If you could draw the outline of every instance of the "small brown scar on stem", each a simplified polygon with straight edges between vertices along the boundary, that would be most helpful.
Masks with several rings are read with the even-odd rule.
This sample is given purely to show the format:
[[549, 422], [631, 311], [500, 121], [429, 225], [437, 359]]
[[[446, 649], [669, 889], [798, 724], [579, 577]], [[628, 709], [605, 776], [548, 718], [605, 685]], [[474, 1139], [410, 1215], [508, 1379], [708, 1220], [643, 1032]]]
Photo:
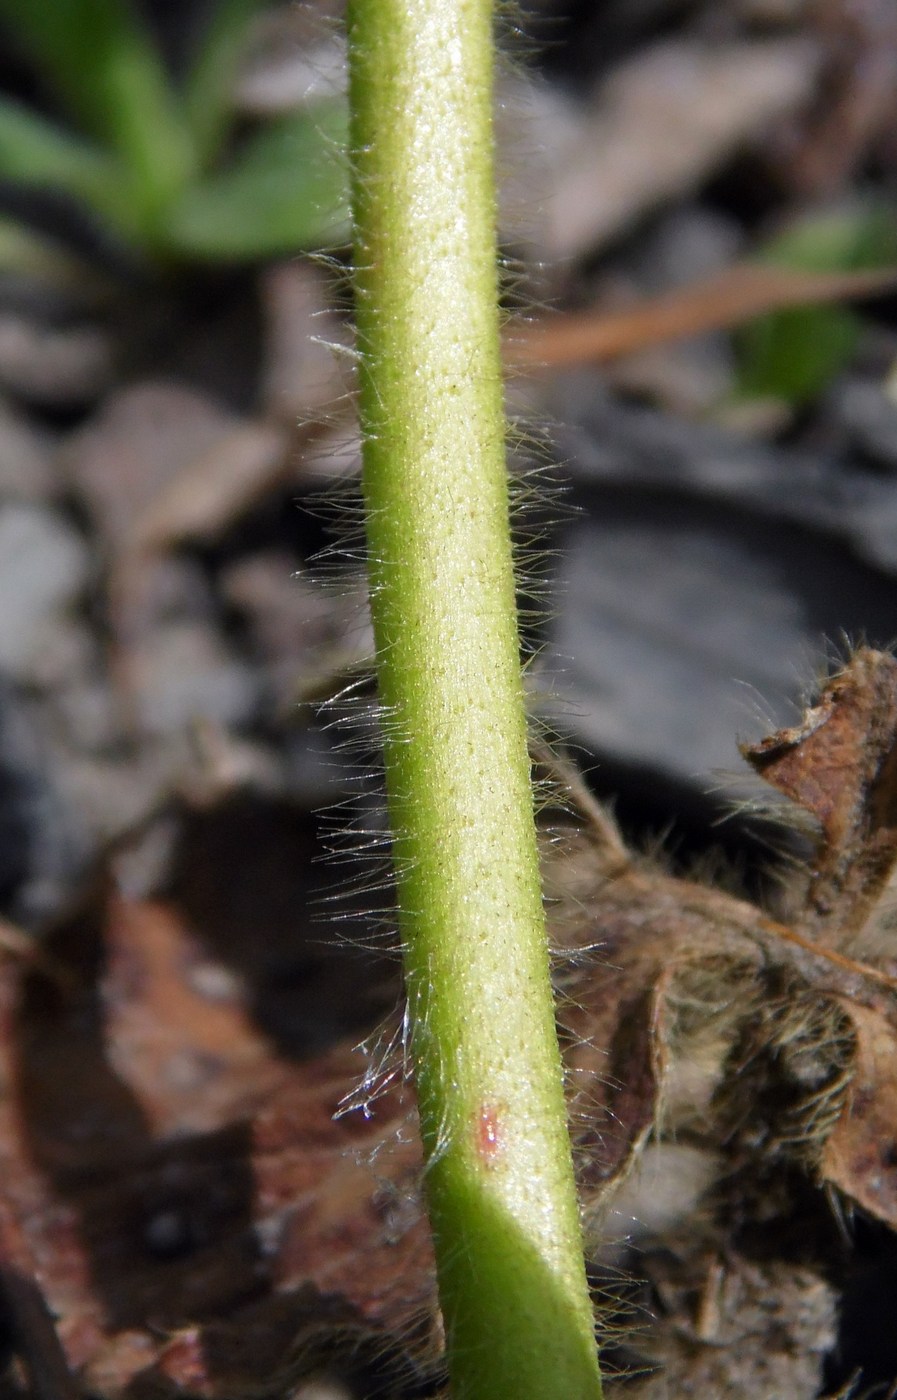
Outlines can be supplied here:
[[504, 1148], [501, 1126], [501, 1115], [499, 1107], [494, 1104], [485, 1104], [480, 1109], [475, 1121], [474, 1130], [475, 1146], [478, 1158], [485, 1166], [490, 1167], [495, 1165]]

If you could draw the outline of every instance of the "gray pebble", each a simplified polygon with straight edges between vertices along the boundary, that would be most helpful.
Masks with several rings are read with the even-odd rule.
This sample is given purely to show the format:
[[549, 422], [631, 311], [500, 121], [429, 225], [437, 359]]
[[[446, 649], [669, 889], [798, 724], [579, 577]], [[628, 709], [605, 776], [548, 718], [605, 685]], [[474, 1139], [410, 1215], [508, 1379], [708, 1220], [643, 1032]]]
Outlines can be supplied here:
[[47, 634], [59, 617], [69, 609], [87, 582], [90, 564], [87, 548], [76, 532], [52, 511], [23, 503], [10, 503], [0, 507], [0, 668], [18, 679], [29, 680], [29, 671], [47, 644]]
[[872, 379], [847, 378], [837, 383], [829, 397], [828, 407], [837, 425], [846, 431], [849, 445], [880, 466], [897, 472], [897, 404], [880, 383]]
[[141, 727], [147, 734], [169, 735], [185, 729], [197, 720], [210, 720], [227, 728], [244, 724], [252, 718], [258, 702], [258, 683], [250, 668], [230, 655], [212, 630], [187, 620], [161, 625], [143, 639], [132, 655], [131, 664], [136, 709]]

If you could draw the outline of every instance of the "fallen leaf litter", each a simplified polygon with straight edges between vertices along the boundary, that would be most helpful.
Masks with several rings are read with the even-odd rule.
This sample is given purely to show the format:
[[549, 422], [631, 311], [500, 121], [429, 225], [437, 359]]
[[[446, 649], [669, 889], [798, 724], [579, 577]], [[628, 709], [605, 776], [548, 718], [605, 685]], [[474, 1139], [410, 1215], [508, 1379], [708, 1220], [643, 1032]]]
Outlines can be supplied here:
[[[801, 724], [745, 749], [746, 759], [816, 825], [816, 855], [807, 871], [795, 871], [778, 917], [714, 888], [671, 876], [627, 852], [606, 815], [586, 800], [559, 821], [545, 853], [573, 1132], [595, 1285], [609, 1287], [618, 1316], [609, 1352], [644, 1373], [626, 1384], [639, 1397], [692, 1393], [817, 1396], [835, 1336], [840, 1239], [829, 1196], [897, 1228], [897, 1008], [891, 883], [897, 851], [897, 660], [863, 648], [826, 687]], [[375, 1373], [384, 1394], [435, 1393], [440, 1383], [440, 1334], [430, 1249], [420, 1198], [420, 1160], [412, 1092], [397, 1063], [365, 1056], [348, 1044], [298, 1064], [278, 1053], [253, 1022], [240, 978], [212, 958], [174, 902], [129, 901], [105, 885], [55, 931], [35, 963], [11, 956], [0, 977], [3, 1291], [21, 1366], [17, 1391], [48, 1400], [64, 1391], [34, 1370], [52, 1317], [61, 1347], [54, 1365], [70, 1386], [100, 1395], [282, 1395], [324, 1369], [365, 1395]]]

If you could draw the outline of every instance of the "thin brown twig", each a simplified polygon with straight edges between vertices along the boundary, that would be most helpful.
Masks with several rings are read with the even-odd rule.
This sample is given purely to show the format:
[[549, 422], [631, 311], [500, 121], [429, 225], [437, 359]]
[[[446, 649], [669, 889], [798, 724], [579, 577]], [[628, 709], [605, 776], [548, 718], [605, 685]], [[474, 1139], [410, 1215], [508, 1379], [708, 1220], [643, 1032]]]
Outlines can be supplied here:
[[528, 326], [514, 328], [505, 343], [506, 362], [520, 369], [551, 369], [583, 362], [606, 362], [633, 352], [710, 331], [731, 328], [769, 312], [813, 304], [869, 297], [897, 286], [897, 270], [892, 266], [872, 270], [820, 273], [745, 261], [707, 278], [621, 310], [593, 309], [585, 312], [541, 318]]

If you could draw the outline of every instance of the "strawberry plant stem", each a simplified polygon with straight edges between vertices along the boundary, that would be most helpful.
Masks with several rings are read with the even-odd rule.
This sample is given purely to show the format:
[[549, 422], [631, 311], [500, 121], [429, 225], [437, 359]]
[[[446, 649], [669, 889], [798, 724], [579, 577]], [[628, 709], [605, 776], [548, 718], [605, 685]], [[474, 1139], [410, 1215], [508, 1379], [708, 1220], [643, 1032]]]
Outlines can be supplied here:
[[596, 1400], [600, 1385], [567, 1130], [539, 880], [512, 568], [499, 345], [492, 138], [492, 8], [488, 0], [349, 0], [349, 41], [357, 313], [368, 547], [389, 800], [428, 1196], [453, 1395], [458, 1400]]

